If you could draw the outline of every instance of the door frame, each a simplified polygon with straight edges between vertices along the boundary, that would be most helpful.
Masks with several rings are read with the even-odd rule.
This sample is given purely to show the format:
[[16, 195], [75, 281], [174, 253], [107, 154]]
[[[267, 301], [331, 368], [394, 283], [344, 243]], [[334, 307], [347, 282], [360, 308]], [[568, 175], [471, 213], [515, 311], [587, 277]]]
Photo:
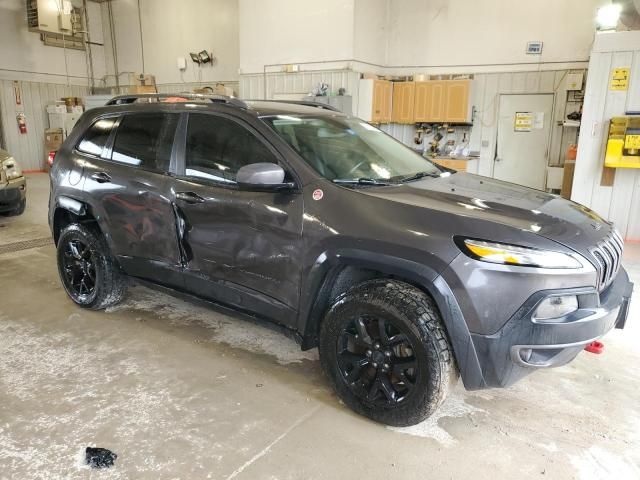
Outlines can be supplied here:
[[495, 167], [498, 156], [499, 123], [500, 115], [500, 104], [503, 96], [521, 96], [525, 95], [529, 96], [552, 95], [551, 122], [549, 132], [545, 147], [546, 151], [545, 180], [544, 190], [546, 190], [547, 177], [547, 173], [546, 169], [551, 165], [549, 165], [551, 150], [551, 146], [554, 133], [554, 123], [556, 108], [557, 93], [554, 91], [552, 92], [539, 92], [529, 93], [525, 92], [521, 93], [498, 93], [496, 100], [497, 102], [495, 120], [496, 124], [493, 156], [491, 164], [491, 178], [495, 178]]

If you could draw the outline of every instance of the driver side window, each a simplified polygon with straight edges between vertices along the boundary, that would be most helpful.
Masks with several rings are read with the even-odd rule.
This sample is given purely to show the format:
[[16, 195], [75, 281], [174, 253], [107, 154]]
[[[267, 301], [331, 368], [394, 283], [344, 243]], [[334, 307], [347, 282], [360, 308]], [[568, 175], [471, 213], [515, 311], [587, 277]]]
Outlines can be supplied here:
[[265, 144], [243, 126], [227, 118], [206, 114], [190, 113], [188, 121], [186, 139], [185, 162], [185, 176], [225, 183], [235, 183], [237, 171], [245, 165], [262, 162], [278, 163], [275, 157]]

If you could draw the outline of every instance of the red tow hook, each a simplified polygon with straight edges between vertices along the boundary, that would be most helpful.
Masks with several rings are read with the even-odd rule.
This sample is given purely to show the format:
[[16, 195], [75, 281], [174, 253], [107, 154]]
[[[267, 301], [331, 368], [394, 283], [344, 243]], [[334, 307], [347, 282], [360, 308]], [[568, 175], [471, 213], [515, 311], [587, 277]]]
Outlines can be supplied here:
[[602, 353], [604, 349], [604, 345], [602, 342], [598, 341], [593, 341], [585, 347], [585, 351], [595, 354], [600, 354]]

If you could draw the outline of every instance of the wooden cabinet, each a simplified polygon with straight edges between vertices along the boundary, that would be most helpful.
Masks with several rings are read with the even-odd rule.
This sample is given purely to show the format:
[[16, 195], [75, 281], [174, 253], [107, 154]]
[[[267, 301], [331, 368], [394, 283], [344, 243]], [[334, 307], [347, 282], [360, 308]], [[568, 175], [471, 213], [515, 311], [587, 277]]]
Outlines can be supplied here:
[[467, 166], [468, 160], [456, 159], [435, 158], [431, 160], [437, 164], [444, 166], [444, 167], [453, 169], [457, 171], [463, 171], [463, 172], [467, 170]]
[[410, 124], [415, 123], [414, 117], [415, 95], [415, 82], [393, 82], [393, 89], [392, 114], [391, 121], [392, 123], [405, 124]]
[[421, 82], [415, 82], [414, 123], [433, 123], [437, 122], [448, 123], [467, 123], [471, 121], [471, 109], [469, 104], [471, 80], [432, 80]]
[[360, 79], [358, 99], [358, 116], [364, 120], [373, 123], [390, 123], [392, 114], [392, 83], [389, 81], [373, 79]]
[[360, 83], [358, 105], [358, 116], [364, 120], [373, 123], [387, 123], [391, 122], [401, 124], [424, 123], [470, 123], [472, 119], [470, 102], [471, 80], [467, 79], [459, 80], [435, 80], [415, 82], [392, 82], [374, 79], [361, 79]]
[[471, 80], [453, 80], [445, 82], [446, 99], [444, 117], [446, 122], [453, 123], [464, 123], [472, 121], [469, 102]]

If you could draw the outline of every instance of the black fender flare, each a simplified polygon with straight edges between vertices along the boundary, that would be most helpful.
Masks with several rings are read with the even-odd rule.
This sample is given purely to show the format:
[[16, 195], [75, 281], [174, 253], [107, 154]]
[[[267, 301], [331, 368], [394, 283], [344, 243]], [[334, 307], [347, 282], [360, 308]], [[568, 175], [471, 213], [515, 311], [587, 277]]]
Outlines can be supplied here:
[[430, 294], [439, 309], [453, 349], [455, 357], [465, 388], [471, 390], [487, 388], [474, 344], [460, 307], [451, 289], [439, 272], [428, 266], [414, 261], [375, 252], [370, 252], [353, 249], [342, 249], [338, 251], [325, 251], [316, 260], [310, 269], [302, 293], [298, 321], [298, 331], [302, 337], [302, 349], [312, 348], [317, 345], [317, 333], [324, 313], [323, 302], [328, 294], [340, 270], [348, 265], [377, 271], [413, 285]]

